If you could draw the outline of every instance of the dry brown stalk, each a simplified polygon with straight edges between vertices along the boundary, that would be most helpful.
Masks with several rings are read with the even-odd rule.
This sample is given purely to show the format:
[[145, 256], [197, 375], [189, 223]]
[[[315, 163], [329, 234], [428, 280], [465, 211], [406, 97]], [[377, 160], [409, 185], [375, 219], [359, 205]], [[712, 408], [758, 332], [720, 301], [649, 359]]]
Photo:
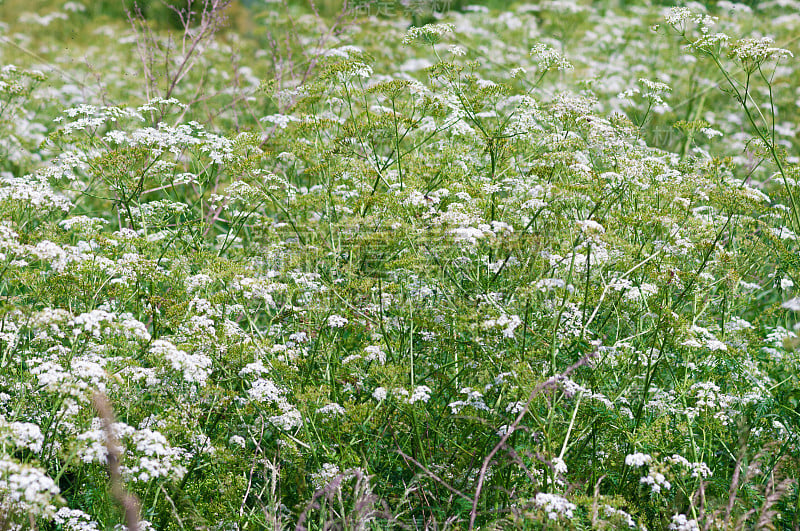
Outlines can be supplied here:
[[501, 439], [493, 448], [486, 457], [483, 462], [479, 474], [478, 481], [472, 503], [472, 508], [470, 514], [469, 530], [473, 530], [477, 516], [477, 509], [483, 485], [485, 481], [488, 469], [495, 455], [505, 446], [508, 439], [520, 424], [527, 413], [534, 398], [542, 391], [547, 389], [556, 387], [559, 383], [559, 379], [567, 376], [578, 368], [588, 363], [590, 359], [597, 355], [597, 350], [584, 357], [561, 373], [537, 385], [531, 392], [525, 405]]
[[98, 414], [103, 421], [104, 428], [106, 435], [107, 465], [110, 481], [110, 489], [112, 494], [124, 511], [128, 531], [139, 531], [140, 505], [138, 498], [124, 489], [124, 484], [120, 472], [121, 447], [113, 431], [114, 417], [113, 408], [106, 395], [100, 392], [95, 392], [93, 399], [93, 405]]

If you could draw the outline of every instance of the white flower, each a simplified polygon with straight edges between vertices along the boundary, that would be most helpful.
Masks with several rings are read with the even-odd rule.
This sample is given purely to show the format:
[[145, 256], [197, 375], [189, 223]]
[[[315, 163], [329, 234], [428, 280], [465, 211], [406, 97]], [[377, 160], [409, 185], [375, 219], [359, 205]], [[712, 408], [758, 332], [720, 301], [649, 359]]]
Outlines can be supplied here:
[[665, 18], [666, 22], [671, 25], [676, 26], [682, 24], [693, 16], [693, 14], [689, 8], [683, 7], [675, 7], [671, 8]]
[[781, 306], [786, 309], [793, 311], [800, 311], [800, 297], [796, 297], [784, 302]]
[[281, 415], [273, 416], [269, 418], [270, 423], [279, 428], [285, 431], [289, 431], [294, 428], [298, 428], [302, 426], [303, 422], [301, 413], [295, 409], [290, 409]]
[[330, 403], [316, 410], [316, 413], [321, 415], [325, 417], [332, 417], [340, 415], [345, 415], [346, 411], [344, 407], [336, 403]]
[[565, 462], [561, 457], [557, 457], [552, 459], [552, 464], [554, 472], [561, 475], [566, 474], [568, 470]]
[[463, 47], [455, 45], [449, 47], [449, 49], [450, 53], [457, 57], [461, 57], [465, 55], [466, 55], [466, 51]]
[[589, 219], [585, 220], [576, 221], [582, 232], [590, 232], [605, 233], [605, 228], [599, 223], [593, 220]]
[[440, 41], [445, 34], [453, 32], [456, 27], [452, 24], [428, 24], [422, 27], [417, 27], [411, 26], [402, 40], [402, 43], [407, 45], [416, 44], [431, 45]]
[[626, 512], [622, 510], [616, 509], [606, 504], [602, 507], [604, 512], [607, 516], [614, 516], [619, 518], [624, 521], [627, 526], [631, 528], [637, 528], [636, 524], [631, 515]]
[[692, 478], [702, 477], [704, 479], [712, 476], [713, 474], [709, 467], [703, 462], [690, 462], [685, 458], [678, 454], [673, 454], [672, 456], [665, 458], [665, 462], [672, 464], [679, 465], [692, 471]]
[[572, 284], [568, 284], [559, 278], [544, 278], [538, 281], [534, 287], [543, 293], [550, 290], [559, 289], [564, 289], [571, 293], [575, 293], [575, 288]]
[[490, 409], [484, 402], [482, 393], [469, 387], [465, 387], [460, 390], [460, 393], [466, 395], [466, 400], [454, 401], [447, 405], [451, 410], [452, 414], [457, 414], [465, 407], [472, 407], [479, 410], [490, 411]]
[[324, 463], [320, 469], [316, 473], [311, 474], [312, 482], [315, 488], [318, 489], [324, 488], [329, 482], [339, 475], [340, 471], [339, 467], [337, 465], [329, 463]]
[[0, 415], [0, 433], [6, 430], [9, 432], [12, 443], [19, 448], [27, 448], [36, 453], [41, 452], [44, 440], [44, 436], [37, 424], [24, 422], [13, 422], [5, 425]]
[[670, 523], [668, 529], [676, 531], [695, 531], [700, 529], [698, 522], [694, 519], [687, 519], [686, 515], [682, 514], [675, 514], [672, 518], [672, 523]]
[[671, 484], [661, 472], [651, 470], [648, 475], [640, 478], [640, 483], [645, 484], [650, 486], [653, 493], [660, 493], [662, 489], [667, 490], [671, 489]]
[[554, 67], [559, 71], [572, 70], [573, 66], [561, 53], [552, 47], [541, 43], [538, 43], [532, 47], [529, 54], [533, 57], [538, 60], [538, 68], [543, 71], [548, 70]]
[[730, 55], [740, 62], [746, 72], [753, 72], [763, 63], [768, 60], [778, 60], [793, 57], [793, 53], [785, 49], [774, 47], [774, 40], [768, 37], [760, 38], [744, 38], [732, 43], [731, 48]]
[[779, 227], [773, 227], [769, 229], [775, 236], [781, 239], [797, 240], [797, 236], [792, 230], [784, 226]]
[[722, 132], [713, 128], [705, 127], [706, 128], [701, 128], [700, 130], [707, 138], [711, 139], [718, 136], [720, 137], [724, 136]]
[[650, 296], [658, 292], [658, 288], [656, 285], [649, 283], [643, 283], [639, 286], [633, 286], [626, 291], [624, 298], [629, 301], [634, 301], [642, 299], [646, 299]]
[[367, 346], [364, 350], [367, 355], [363, 357], [365, 361], [377, 361], [381, 364], [384, 364], [386, 360], [386, 354], [380, 347], [375, 345]]
[[273, 123], [277, 126], [282, 129], [286, 128], [290, 122], [295, 122], [299, 121], [297, 118], [289, 115], [277, 114], [262, 117], [259, 121], [268, 121]]
[[284, 391], [275, 385], [271, 380], [261, 378], [253, 382], [248, 394], [252, 399], [258, 402], [271, 402], [279, 404], [283, 403], [285, 399], [283, 395]]
[[12, 507], [22, 514], [26, 513], [31, 516], [52, 516], [56, 511], [53, 500], [60, 492], [59, 488], [55, 483], [43, 470], [19, 463], [6, 455], [0, 455], [0, 502], [0, 507]]
[[64, 3], [62, 7], [64, 11], [73, 12], [82, 12], [86, 11], [86, 7], [81, 3], [72, 1], [67, 1], [69, 2]]
[[544, 510], [547, 514], [549, 519], [554, 520], [563, 517], [567, 519], [572, 519], [574, 515], [573, 511], [576, 509], [576, 505], [570, 502], [564, 498], [555, 494], [543, 493], [538, 493], [533, 501], [536, 506]]
[[383, 387], [378, 387], [373, 391], [372, 396], [376, 401], [380, 402], [386, 399], [387, 395], [387, 390]]
[[67, 507], [61, 507], [56, 513], [53, 518], [54, 523], [61, 525], [65, 531], [93, 531], [98, 530], [98, 526], [96, 522], [92, 520], [91, 516], [78, 509], [71, 509]]
[[513, 427], [508, 425], [504, 424], [497, 429], [496, 434], [497, 436], [502, 437], [503, 437], [509, 433], [514, 431]]
[[626, 466], [640, 467], [652, 461], [652, 457], [648, 454], [638, 453], [626, 455], [625, 462]]
[[409, 404], [413, 404], [418, 401], [427, 402], [430, 398], [432, 391], [428, 386], [423, 385], [421, 386], [417, 386], [408, 401]]
[[329, 316], [327, 320], [328, 326], [332, 328], [341, 328], [348, 324], [348, 319], [347, 319], [336, 314], [332, 314], [334, 315]]
[[150, 352], [156, 355], [162, 356], [171, 363], [172, 368], [178, 371], [182, 371], [185, 381], [189, 383], [197, 383], [203, 387], [211, 371], [212, 360], [208, 357], [202, 354], [189, 354], [182, 350], [178, 349], [175, 345], [168, 341], [164, 340], [155, 340], [151, 346]]
[[508, 315], [504, 314], [496, 319], [491, 319], [487, 320], [482, 323], [483, 328], [486, 329], [497, 327], [505, 327], [502, 333], [505, 338], [514, 339], [514, 330], [522, 324], [522, 319], [517, 315]]
[[90, 333], [96, 338], [100, 338], [103, 322], [110, 323], [114, 321], [117, 317], [112, 313], [99, 308], [86, 313], [81, 314], [74, 318], [71, 324], [75, 327], [73, 333], [77, 336], [83, 331]]

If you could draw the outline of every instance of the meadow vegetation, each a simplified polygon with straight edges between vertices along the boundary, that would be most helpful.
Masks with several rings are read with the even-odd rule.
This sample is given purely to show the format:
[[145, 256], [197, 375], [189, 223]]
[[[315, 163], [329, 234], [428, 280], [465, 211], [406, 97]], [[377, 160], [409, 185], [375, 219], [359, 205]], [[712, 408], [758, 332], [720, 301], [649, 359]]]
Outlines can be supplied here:
[[679, 7], [640, 2], [451, 3], [452, 10], [380, 13], [328, 4], [212, 0], [140, 6], [102, 2], [2, 0], [0, 9], [0, 530], [515, 529], [800, 529], [800, 257], [800, 69], [795, 55], [800, 27], [800, 1], [690, 3]]

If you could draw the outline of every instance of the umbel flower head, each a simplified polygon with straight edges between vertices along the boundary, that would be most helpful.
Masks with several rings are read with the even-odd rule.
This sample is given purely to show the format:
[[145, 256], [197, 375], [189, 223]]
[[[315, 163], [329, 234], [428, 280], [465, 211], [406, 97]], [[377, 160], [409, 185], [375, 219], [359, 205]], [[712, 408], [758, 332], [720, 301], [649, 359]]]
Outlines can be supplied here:
[[760, 38], [746, 38], [740, 39], [732, 44], [729, 54], [733, 58], [740, 64], [745, 72], [754, 72], [764, 63], [770, 60], [778, 60], [793, 57], [792, 52], [782, 48], [774, 47], [774, 40], [768, 37]]
[[529, 55], [538, 61], [538, 68], [541, 72], [555, 68], [560, 71], [572, 70], [574, 67], [560, 52], [552, 47], [542, 43], [538, 43], [530, 49]]
[[410, 45], [433, 45], [441, 42], [443, 36], [454, 31], [454, 25], [450, 24], [428, 24], [421, 27], [416, 27], [412, 26], [407, 32], [402, 41], [403, 44]]

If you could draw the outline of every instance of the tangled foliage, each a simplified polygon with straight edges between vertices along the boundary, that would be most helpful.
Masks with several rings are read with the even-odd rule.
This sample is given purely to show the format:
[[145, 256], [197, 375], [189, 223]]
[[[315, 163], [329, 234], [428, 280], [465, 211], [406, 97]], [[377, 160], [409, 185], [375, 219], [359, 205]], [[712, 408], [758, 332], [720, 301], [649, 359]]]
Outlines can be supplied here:
[[[615, 8], [551, 1], [499, 13], [472, 8], [424, 28], [373, 17], [369, 26], [343, 25], [318, 17], [262, 14], [316, 39], [303, 52], [259, 30], [240, 38], [194, 31], [187, 18], [184, 51], [138, 19], [123, 41], [71, 2], [53, 15], [27, 13], [16, 24], [45, 42], [42, 27], [69, 20], [93, 28], [110, 46], [99, 60], [101, 91], [76, 91], [74, 73], [22, 64], [0, 72], [0, 528], [117, 529], [370, 529], [374, 528], [671, 529], [795, 528], [798, 524], [800, 360], [797, 238], [800, 228], [798, 137], [792, 123], [799, 72], [790, 50], [777, 45], [800, 26], [800, 17], [719, 1], [714, 8]], [[177, 55], [159, 76], [142, 48], [160, 43]], [[126, 75], [137, 55], [149, 77], [139, 86]], [[271, 44], [271, 62], [250, 49]], [[239, 63], [242, 57], [261, 57], [260, 65]]]

